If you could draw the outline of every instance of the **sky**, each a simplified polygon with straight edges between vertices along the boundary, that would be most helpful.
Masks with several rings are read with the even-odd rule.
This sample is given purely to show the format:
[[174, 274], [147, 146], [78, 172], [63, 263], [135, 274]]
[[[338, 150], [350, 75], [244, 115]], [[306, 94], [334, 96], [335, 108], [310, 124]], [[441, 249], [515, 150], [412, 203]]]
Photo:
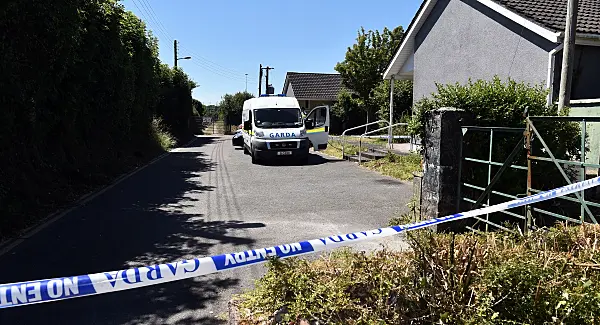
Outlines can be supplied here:
[[269, 82], [275, 87], [275, 93], [281, 93], [287, 72], [306, 72], [335, 73], [334, 66], [344, 60], [346, 49], [354, 43], [359, 29], [363, 27], [367, 30], [381, 30], [385, 27], [392, 29], [400, 25], [407, 29], [422, 0], [300, 0], [296, 1], [250, 0], [121, 0], [122, 4], [145, 22], [148, 28], [159, 40], [160, 60], [172, 66], [174, 62], [173, 40], [178, 40], [179, 57], [191, 56], [191, 60], [179, 60], [178, 64], [200, 87], [193, 89], [193, 96], [206, 105], [217, 104], [225, 94], [246, 90], [246, 73], [248, 91], [256, 96], [258, 92], [259, 65], [274, 67], [269, 74]]

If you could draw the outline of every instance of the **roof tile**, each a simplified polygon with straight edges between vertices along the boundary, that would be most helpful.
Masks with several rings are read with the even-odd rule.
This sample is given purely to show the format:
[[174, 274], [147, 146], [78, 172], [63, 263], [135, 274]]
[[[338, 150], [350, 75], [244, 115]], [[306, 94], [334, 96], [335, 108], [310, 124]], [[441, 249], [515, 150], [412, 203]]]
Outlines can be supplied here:
[[328, 73], [311, 73], [287, 72], [286, 79], [292, 87], [295, 97], [301, 99], [312, 99], [335, 100], [337, 99], [338, 94], [342, 88], [342, 80], [341, 75]]
[[[568, 0], [493, 0], [493, 1], [518, 14], [538, 24], [554, 31], [563, 31], [565, 28]], [[580, 33], [600, 35], [600, 0], [580, 0], [578, 14], [577, 32]]]

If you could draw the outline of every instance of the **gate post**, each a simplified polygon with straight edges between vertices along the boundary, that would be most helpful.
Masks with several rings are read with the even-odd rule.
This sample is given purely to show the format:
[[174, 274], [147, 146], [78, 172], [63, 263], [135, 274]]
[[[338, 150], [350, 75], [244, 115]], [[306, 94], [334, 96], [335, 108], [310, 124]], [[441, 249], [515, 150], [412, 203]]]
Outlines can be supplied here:
[[[456, 203], [459, 198], [458, 189], [460, 162], [462, 158], [459, 150], [462, 140], [462, 126], [467, 124], [472, 116], [463, 110], [452, 108], [441, 108], [429, 112], [425, 120], [426, 134], [423, 140], [424, 152], [424, 171], [422, 189], [422, 198], [421, 217], [425, 219], [441, 217], [459, 212]], [[464, 220], [437, 225], [436, 231], [464, 231]]]

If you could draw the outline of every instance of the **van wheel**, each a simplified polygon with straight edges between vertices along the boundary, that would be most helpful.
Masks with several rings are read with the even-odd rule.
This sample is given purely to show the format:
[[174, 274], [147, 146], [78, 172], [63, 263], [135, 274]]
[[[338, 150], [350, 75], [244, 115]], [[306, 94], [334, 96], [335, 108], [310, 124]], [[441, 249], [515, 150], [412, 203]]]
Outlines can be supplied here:
[[258, 157], [257, 157], [255, 152], [253, 150], [251, 155], [252, 163], [253, 164], [258, 164]]

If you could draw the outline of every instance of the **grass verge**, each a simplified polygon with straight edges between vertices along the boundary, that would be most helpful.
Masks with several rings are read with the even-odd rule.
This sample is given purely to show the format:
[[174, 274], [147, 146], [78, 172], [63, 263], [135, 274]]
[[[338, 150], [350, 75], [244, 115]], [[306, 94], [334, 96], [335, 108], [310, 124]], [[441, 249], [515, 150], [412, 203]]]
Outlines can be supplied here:
[[421, 170], [421, 155], [413, 153], [409, 155], [404, 156], [388, 153], [388, 155], [384, 158], [363, 163], [363, 166], [367, 168], [388, 176], [403, 180], [409, 180], [413, 178], [413, 172]]
[[[328, 143], [328, 148], [322, 151], [325, 154], [338, 158], [342, 159], [342, 142], [340, 141], [330, 139]], [[344, 147], [344, 153], [348, 156], [354, 155], [358, 154], [359, 148], [358, 146], [346, 143]], [[368, 148], [362, 148], [363, 152], [368, 150]]]
[[555, 228], [541, 230], [522, 237], [507, 234], [491, 233], [486, 235], [466, 234], [458, 235], [433, 233], [425, 230], [408, 233], [411, 251], [401, 252], [381, 251], [370, 254], [341, 250], [312, 261], [295, 258], [269, 261], [267, 274], [257, 282], [256, 288], [237, 297], [237, 303], [243, 319], [242, 324], [298, 324], [302, 322], [314, 324], [597, 324], [600, 320], [600, 250], [598, 246], [600, 227], [596, 225], [569, 227], [561, 225]]
[[[402, 180], [409, 180], [413, 178], [413, 172], [421, 170], [421, 156], [416, 153], [412, 153], [409, 155], [403, 156], [392, 153], [388, 153], [388, 155], [384, 158], [367, 162], [362, 164], [365, 167], [371, 170], [376, 171], [384, 175], [390, 176]], [[324, 154], [342, 159], [342, 145], [341, 141], [329, 139], [328, 148], [322, 151]], [[346, 143], [344, 150], [346, 156], [357, 155], [359, 150], [358, 146]], [[363, 152], [369, 151], [367, 147], [362, 148]], [[374, 140], [379, 141], [379, 139]]]

